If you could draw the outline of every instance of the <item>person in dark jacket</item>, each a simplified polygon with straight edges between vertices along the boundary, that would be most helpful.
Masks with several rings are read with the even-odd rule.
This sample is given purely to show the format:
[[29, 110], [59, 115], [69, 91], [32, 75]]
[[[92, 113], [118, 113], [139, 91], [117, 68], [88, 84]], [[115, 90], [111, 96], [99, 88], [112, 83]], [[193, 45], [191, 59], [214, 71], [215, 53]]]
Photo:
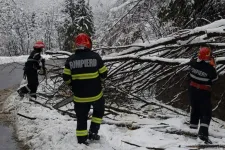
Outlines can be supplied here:
[[209, 133], [208, 132], [212, 114], [211, 95], [211, 91], [212, 93], [211, 87], [213, 82], [218, 79], [218, 76], [215, 67], [215, 62], [213, 58], [212, 57], [211, 49], [208, 47], [201, 47], [199, 52], [197, 61], [192, 61], [191, 64], [190, 73], [190, 77], [189, 96], [191, 105], [190, 126], [190, 128], [194, 129], [198, 129], [199, 119], [200, 121], [200, 126], [199, 130], [198, 135], [199, 138], [207, 143], [212, 143], [208, 137]]
[[[76, 134], [78, 141], [78, 143], [82, 144], [88, 144], [87, 139], [94, 140], [98, 140], [101, 138], [98, 134], [104, 113], [104, 109], [105, 101], [103, 97], [103, 93], [101, 84], [103, 80], [107, 78], [107, 69], [103, 62], [101, 57], [95, 52], [91, 51], [92, 47], [92, 42], [90, 38], [87, 34], [81, 33], [75, 39], [75, 44], [76, 48], [75, 53], [68, 58], [65, 64], [63, 75], [63, 79], [68, 85], [72, 86], [72, 90], [74, 95], [74, 104], [75, 104], [74, 108], [76, 113], [77, 119], [77, 125]], [[88, 133], [87, 126], [88, 114], [90, 110], [92, 104], [93, 108], [93, 114], [89, 131]]]
[[[38, 79], [38, 70], [41, 70], [44, 75], [46, 71], [45, 66], [45, 58], [44, 60], [41, 56], [41, 53], [43, 49], [45, 46], [43, 42], [41, 41], [37, 41], [34, 45], [33, 47], [34, 49], [29, 56], [26, 63], [25, 62], [24, 72], [24, 76], [25, 80], [27, 78], [28, 83], [27, 85], [22, 87], [17, 91], [21, 97], [24, 97], [25, 94], [29, 94], [31, 99], [36, 99], [37, 95], [36, 97], [37, 88], [39, 84]], [[42, 66], [38, 65], [41, 63], [39, 62], [42, 62]]]

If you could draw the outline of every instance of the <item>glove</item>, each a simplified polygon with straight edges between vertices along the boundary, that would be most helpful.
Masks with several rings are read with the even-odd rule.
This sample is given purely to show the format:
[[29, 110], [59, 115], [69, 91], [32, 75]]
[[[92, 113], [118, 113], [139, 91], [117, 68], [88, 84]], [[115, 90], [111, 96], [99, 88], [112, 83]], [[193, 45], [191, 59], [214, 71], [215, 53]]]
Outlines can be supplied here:
[[216, 67], [216, 63], [214, 58], [213, 56], [210, 60], [209, 64], [213, 66], [214, 67]]
[[42, 67], [39, 72], [39, 75], [46, 75], [46, 70], [48, 70], [44, 67]]
[[24, 70], [23, 77], [25, 81], [27, 76], [26, 73], [27, 70], [25, 66], [23, 69]]
[[45, 63], [45, 59], [41, 59], [41, 63]]
[[46, 75], [47, 69], [46, 67], [41, 68], [43, 69], [43, 74]]
[[25, 81], [27, 76], [25, 71], [24, 70], [23, 77]]

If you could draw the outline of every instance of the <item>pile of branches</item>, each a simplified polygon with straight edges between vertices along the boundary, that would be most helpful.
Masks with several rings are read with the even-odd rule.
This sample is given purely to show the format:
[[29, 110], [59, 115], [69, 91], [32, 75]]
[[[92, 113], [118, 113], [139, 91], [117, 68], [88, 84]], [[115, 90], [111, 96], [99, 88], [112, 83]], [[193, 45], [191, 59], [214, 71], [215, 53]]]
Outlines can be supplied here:
[[[180, 73], [188, 70], [190, 59], [195, 58], [200, 46], [210, 46], [216, 59], [218, 73], [223, 74], [225, 59], [224, 55], [225, 51], [224, 37], [225, 33], [225, 20], [219, 20], [205, 26], [194, 28], [196, 29], [188, 29], [177, 32], [165, 38], [163, 38], [153, 41], [148, 44], [131, 45], [116, 47], [104, 47], [100, 49], [96, 49], [93, 51], [99, 52], [106, 51], [111, 54], [103, 57], [105, 63], [109, 70], [108, 78], [104, 83], [105, 95], [108, 102], [119, 105], [123, 104], [126, 105], [131, 103], [135, 100], [140, 101], [148, 101], [151, 96], [155, 94], [155, 87], [159, 82], [164, 81], [162, 88], [167, 84], [170, 83], [170, 88], [174, 86], [169, 82]], [[50, 72], [50, 79], [61, 84], [54, 83], [54, 85], [59, 85], [57, 90], [53, 88], [55, 93], [52, 95], [59, 95], [63, 93], [68, 97], [72, 96], [72, 92], [68, 94], [68, 90], [62, 80], [63, 65], [59, 66], [53, 66], [53, 68]], [[69, 57], [72, 53], [61, 51], [49, 51], [46, 53], [53, 55], [55, 59], [65, 62], [65, 58]], [[186, 76], [185, 76], [179, 80], [186, 80]]]

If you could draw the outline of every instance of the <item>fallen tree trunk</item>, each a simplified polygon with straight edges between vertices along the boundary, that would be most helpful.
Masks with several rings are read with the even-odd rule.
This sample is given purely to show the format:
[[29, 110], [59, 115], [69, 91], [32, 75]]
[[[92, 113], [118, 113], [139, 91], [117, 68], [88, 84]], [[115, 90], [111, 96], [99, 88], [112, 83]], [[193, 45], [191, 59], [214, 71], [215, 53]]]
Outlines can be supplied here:
[[72, 97], [65, 99], [54, 105], [53, 108], [57, 109], [66, 105], [72, 102], [73, 102], [73, 95]]
[[76, 118], [76, 114], [71, 113], [67, 111], [59, 110], [61, 109], [55, 109], [58, 111], [63, 115], [65, 115], [65, 114], [73, 118]]
[[[172, 134], [187, 136], [187, 137], [194, 138], [196, 139], [198, 135], [196, 132], [192, 132], [187, 130], [178, 129], [174, 128], [169, 129], [171, 128], [166, 128], [168, 129], [155, 129], [156, 131], [161, 132]], [[215, 138], [219, 138], [220, 139], [225, 137], [225, 136], [220, 136], [215, 134], [211, 134], [209, 135]]]
[[146, 118], [148, 117], [145, 115], [144, 115], [130, 111], [129, 110], [121, 109], [110, 106], [105, 105], [105, 109], [106, 108], [110, 110], [111, 109], [116, 111], [119, 112], [130, 114], [134, 114], [138, 116], [140, 116]]
[[[201, 149], [214, 148], [216, 149], [221, 148], [225, 148], [225, 145], [215, 144], [209, 145], [211, 144], [204, 144], [206, 145], [202, 144], [204, 145], [188, 145], [183, 147], [195, 149]], [[182, 147], [182, 146], [178, 146], [181, 147]]]
[[37, 118], [26, 116], [20, 113], [18, 113], [16, 114], [27, 119], [34, 120], [38, 119]]
[[131, 130], [135, 130], [141, 128], [143, 126], [149, 126], [150, 129], [157, 129], [171, 127], [167, 124], [160, 124], [156, 125], [146, 124], [140, 124], [136, 122], [132, 122], [120, 121], [115, 121], [103, 120], [102, 124], [115, 125], [119, 127], [126, 127]]
[[52, 108], [46, 105], [34, 100], [30, 99], [29, 101], [34, 102], [36, 104], [38, 104], [42, 106], [51, 110], [52, 110]]
[[137, 147], [143, 147], [147, 149], [154, 150], [166, 150], [164, 148], [160, 148], [150, 147], [146, 147], [135, 144], [130, 142], [124, 141], [122, 139], [122, 143], [123, 142], [130, 145]]

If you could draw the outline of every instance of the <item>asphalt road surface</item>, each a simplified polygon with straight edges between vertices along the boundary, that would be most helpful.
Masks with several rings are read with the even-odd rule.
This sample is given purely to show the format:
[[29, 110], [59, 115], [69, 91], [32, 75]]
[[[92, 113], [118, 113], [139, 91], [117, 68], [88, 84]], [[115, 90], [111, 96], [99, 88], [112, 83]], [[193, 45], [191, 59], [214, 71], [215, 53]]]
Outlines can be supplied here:
[[13, 135], [13, 127], [10, 125], [5, 124], [1, 123], [0, 124], [0, 134], [1, 132], [0, 139], [0, 150], [19, 150], [21, 149], [19, 145], [15, 139]]
[[23, 64], [15, 63], [9, 63], [11, 64], [6, 64], [0, 65], [0, 90], [10, 88], [16, 85], [19, 85], [22, 80], [23, 76], [23, 68], [24, 62]]

